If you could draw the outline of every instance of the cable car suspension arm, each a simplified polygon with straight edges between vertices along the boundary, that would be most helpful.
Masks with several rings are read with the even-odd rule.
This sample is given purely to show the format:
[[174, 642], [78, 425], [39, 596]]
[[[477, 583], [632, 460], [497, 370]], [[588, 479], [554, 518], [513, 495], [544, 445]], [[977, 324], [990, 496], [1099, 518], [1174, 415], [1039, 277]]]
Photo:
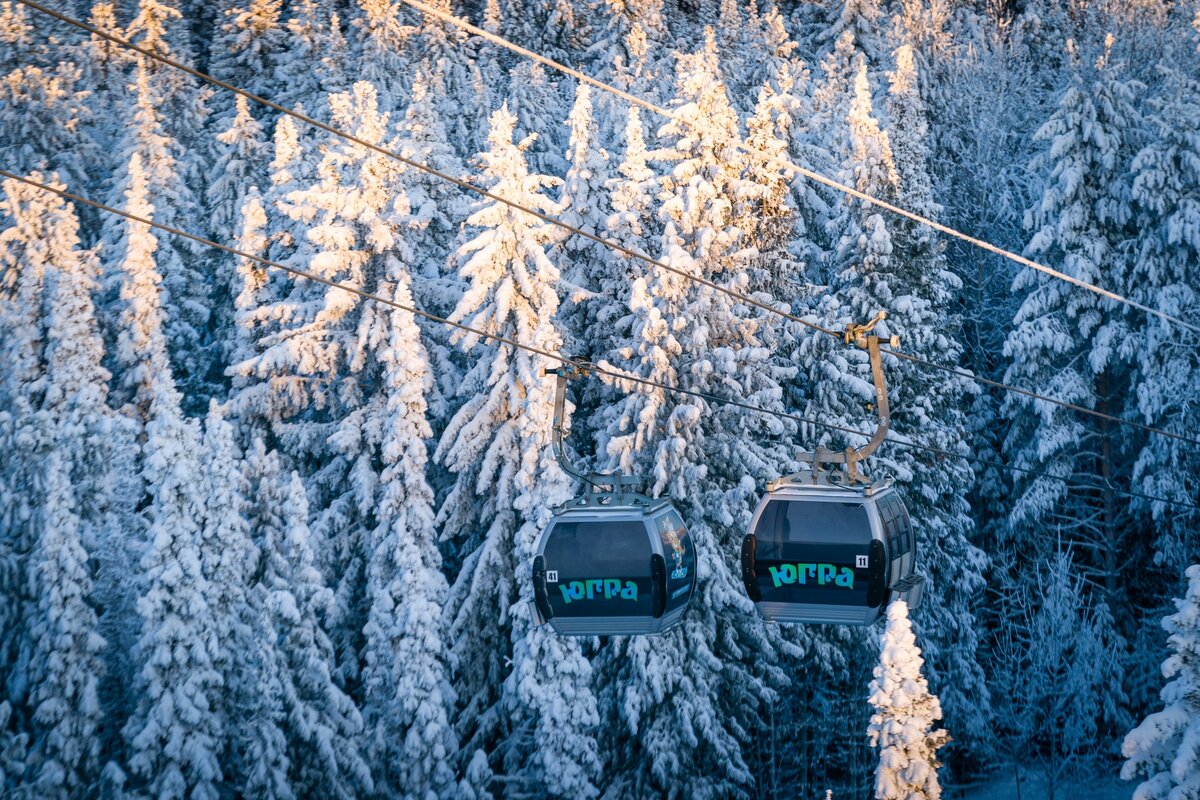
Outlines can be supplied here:
[[[847, 324], [844, 329], [845, 342], [867, 350], [872, 372], [872, 380], [875, 392], [875, 406], [879, 421], [871, 439], [859, 448], [848, 447], [842, 452], [831, 451], [819, 446], [811, 453], [807, 452], [800, 455], [800, 460], [811, 463], [814, 482], [821, 476], [821, 464], [845, 464], [847, 468], [847, 477], [850, 482], [865, 482], [858, 469], [858, 464], [874, 453], [887, 437], [890, 427], [890, 412], [885, 375], [883, 371], [880, 345], [883, 339], [870, 333], [878, 323], [886, 319], [886, 311], [880, 311], [873, 319], [862, 325]], [[899, 347], [899, 337], [895, 335], [886, 340], [892, 349]]]

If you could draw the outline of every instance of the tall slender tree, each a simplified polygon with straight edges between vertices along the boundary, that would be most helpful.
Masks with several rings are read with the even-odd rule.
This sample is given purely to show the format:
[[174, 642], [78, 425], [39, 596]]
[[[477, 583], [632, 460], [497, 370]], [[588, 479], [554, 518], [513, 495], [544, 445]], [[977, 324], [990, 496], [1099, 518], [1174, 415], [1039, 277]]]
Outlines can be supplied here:
[[[599, 759], [592, 730], [598, 720], [589, 664], [578, 643], [534, 625], [527, 610], [532, 599], [531, 566], [539, 533], [550, 519], [551, 509], [570, 498], [570, 486], [550, 450], [554, 382], [542, 372], [553, 364], [545, 358], [484, 341], [474, 333], [456, 333], [453, 340], [474, 359], [460, 390], [465, 401], [444, 432], [436, 455], [457, 478], [439, 513], [446, 532], [467, 555], [451, 591], [448, 612], [461, 693], [459, 727], [467, 753], [481, 747], [497, 754], [494, 768], [531, 792], [562, 796], [596, 797]], [[527, 345], [555, 352], [563, 341], [554, 323], [559, 301], [554, 288], [559, 276], [545, 249], [555, 235], [549, 226], [517, 210], [489, 199], [478, 203], [467, 220], [473, 231], [454, 255], [467, 289], [451, 318], [488, 333], [515, 338]], [[559, 208], [544, 192], [559, 180], [530, 172], [525, 155], [533, 136], [514, 143], [515, 118], [505, 104], [492, 115], [488, 150], [480, 155], [483, 183], [497, 196], [550, 214]]]

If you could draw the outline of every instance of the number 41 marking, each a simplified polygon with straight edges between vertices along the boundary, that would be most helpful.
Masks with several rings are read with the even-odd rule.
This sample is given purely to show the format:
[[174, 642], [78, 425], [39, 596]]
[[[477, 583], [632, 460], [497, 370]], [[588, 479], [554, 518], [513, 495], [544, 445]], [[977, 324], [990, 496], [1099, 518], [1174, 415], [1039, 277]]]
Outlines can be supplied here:
[[547, 570], [546, 575], [546, 581], [554, 583], [558, 582], [558, 574], [557, 570]]

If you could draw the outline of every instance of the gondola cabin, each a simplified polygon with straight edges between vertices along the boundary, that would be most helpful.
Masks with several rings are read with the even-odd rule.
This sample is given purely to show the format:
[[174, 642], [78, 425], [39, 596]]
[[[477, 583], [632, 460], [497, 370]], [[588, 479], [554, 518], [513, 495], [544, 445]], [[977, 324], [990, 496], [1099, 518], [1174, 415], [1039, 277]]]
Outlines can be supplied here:
[[592, 636], [658, 634], [680, 623], [696, 584], [696, 554], [681, 516], [668, 501], [627, 493], [594, 492], [576, 499], [560, 509], [541, 537], [533, 567], [534, 603], [538, 616], [563, 636]]
[[795, 477], [783, 479], [768, 488], [754, 515], [742, 549], [742, 572], [746, 591], [766, 619], [779, 622], [866, 625], [874, 623], [894, 596], [906, 599], [912, 607], [919, 603], [924, 579], [915, 573], [916, 549], [914, 533], [904, 504], [897, 490], [888, 483], [869, 487], [804, 481]]

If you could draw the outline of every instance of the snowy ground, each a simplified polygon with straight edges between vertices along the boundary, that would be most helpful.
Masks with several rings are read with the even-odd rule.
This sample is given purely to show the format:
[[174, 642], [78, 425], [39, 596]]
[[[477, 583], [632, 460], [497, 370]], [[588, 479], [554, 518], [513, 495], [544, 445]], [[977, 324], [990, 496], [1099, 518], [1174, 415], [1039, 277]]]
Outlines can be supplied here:
[[[1022, 774], [1020, 794], [1012, 774], [996, 776], [989, 782], [954, 793], [953, 797], [968, 800], [1045, 800], [1050, 796], [1045, 786], [1035, 775]], [[1094, 782], [1063, 786], [1056, 792], [1055, 800], [1128, 800], [1137, 784], [1133, 782], [1125, 782], [1111, 776], [1098, 776]]]

